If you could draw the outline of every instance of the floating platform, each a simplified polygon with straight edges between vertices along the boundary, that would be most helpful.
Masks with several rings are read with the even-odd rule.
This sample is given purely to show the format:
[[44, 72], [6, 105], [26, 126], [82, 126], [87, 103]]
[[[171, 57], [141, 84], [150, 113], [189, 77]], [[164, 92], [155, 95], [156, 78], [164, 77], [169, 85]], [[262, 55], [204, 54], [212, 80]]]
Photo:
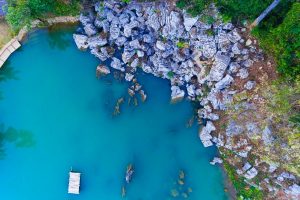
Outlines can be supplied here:
[[71, 194], [79, 194], [80, 192], [80, 179], [81, 173], [74, 172], [70, 172], [69, 175], [69, 182], [68, 193]]

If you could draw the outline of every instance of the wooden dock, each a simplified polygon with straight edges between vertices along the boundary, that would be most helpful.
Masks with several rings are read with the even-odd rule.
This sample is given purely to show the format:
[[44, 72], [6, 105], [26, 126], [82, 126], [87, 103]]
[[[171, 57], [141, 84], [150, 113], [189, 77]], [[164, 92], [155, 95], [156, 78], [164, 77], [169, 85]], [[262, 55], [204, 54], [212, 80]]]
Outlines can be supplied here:
[[4, 64], [5, 62], [13, 52], [17, 50], [21, 45], [18, 40], [14, 38], [15, 39], [13, 39], [6, 44], [0, 51], [0, 69]]
[[80, 192], [80, 177], [81, 173], [71, 172], [69, 174], [69, 182], [68, 193], [71, 194], [79, 194]]

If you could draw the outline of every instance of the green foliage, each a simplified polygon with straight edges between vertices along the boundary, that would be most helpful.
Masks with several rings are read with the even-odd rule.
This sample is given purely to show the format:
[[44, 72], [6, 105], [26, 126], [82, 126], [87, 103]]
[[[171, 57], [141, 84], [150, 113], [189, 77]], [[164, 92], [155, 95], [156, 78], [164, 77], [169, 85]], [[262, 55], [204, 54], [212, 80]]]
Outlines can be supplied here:
[[131, 0], [122, 0], [123, 3], [127, 3], [127, 4], [131, 2]]
[[[267, 157], [268, 160], [273, 163], [280, 163], [282, 168], [299, 175], [300, 173], [300, 153], [300, 128], [299, 124], [300, 104], [300, 76], [292, 81], [288, 81], [287, 79], [280, 79], [275, 82], [271, 85], [269, 85], [262, 87], [260, 92], [265, 100], [265, 105], [264, 110], [266, 118], [270, 116], [272, 119], [272, 130], [275, 139], [272, 143], [271, 149], [266, 151], [268, 152]], [[282, 162], [283, 158], [288, 155], [290, 160], [287, 162]]]
[[174, 77], [174, 72], [173, 71], [169, 71], [167, 74], [168, 78], [171, 79]]
[[180, 0], [176, 2], [176, 6], [181, 9], [185, 9], [183, 8], [187, 7], [187, 1], [185, 0]]
[[215, 21], [215, 20], [212, 16], [208, 15], [203, 15], [201, 18], [202, 21], [208, 24], [212, 25]]
[[249, 20], [254, 20], [260, 13], [264, 11], [264, 9], [268, 7], [270, 3], [274, 0], [215, 0], [218, 8], [219, 8], [222, 14], [226, 16], [226, 18], [230, 17], [234, 22], [239, 23], [246, 19]]
[[176, 2], [176, 6], [181, 9], [187, 9], [187, 12], [193, 16], [197, 16], [197, 15], [201, 14], [202, 11], [214, 1], [212, 0], [179, 0]]
[[[266, 21], [263, 25], [264, 26], [257, 29], [252, 33], [259, 38], [262, 46], [266, 51], [273, 55], [276, 61], [278, 71], [286, 77], [292, 79], [300, 74], [300, 12], [300, 3], [294, 3], [284, 18], [281, 24], [278, 25], [274, 24], [274, 20], [273, 17], [269, 25]], [[270, 29], [262, 29], [267, 27]]]
[[178, 42], [177, 42], [176, 46], [181, 49], [187, 47], [188, 45], [186, 42], [180, 41]]
[[244, 178], [240, 177], [236, 172], [234, 167], [231, 166], [228, 162], [224, 161], [223, 164], [228, 176], [237, 192], [237, 196], [239, 200], [246, 199], [257, 200], [261, 200], [263, 199], [263, 195], [262, 191], [261, 191], [255, 187], [247, 185], [247, 184], [244, 180]]
[[207, 31], [206, 29], [206, 34], [209, 36], [213, 36], [214, 35], [214, 31], [212, 29], [208, 29]]
[[15, 33], [20, 30], [23, 26], [28, 24], [34, 19], [42, 17], [46, 17], [50, 15], [74, 15], [78, 14], [80, 9], [79, 0], [71, 0], [70, 3], [64, 3], [64, 1], [58, 0], [52, 1], [54, 0], [8, 0], [8, 11], [6, 17], [7, 22], [9, 23]]
[[26, 1], [19, 1], [13, 6], [8, 6], [8, 10], [7, 12], [6, 19], [14, 31], [18, 31], [21, 27], [22, 26], [29, 23], [31, 20], [31, 12]]
[[296, 125], [300, 131], [300, 113], [297, 113], [295, 114], [289, 118], [289, 121]]
[[297, 0], [281, 0], [281, 1], [266, 17], [260, 22], [259, 27], [260, 30], [269, 30], [275, 28], [282, 23], [289, 10], [290, 10], [293, 4]]
[[79, 14], [80, 8], [80, 4], [78, 0], [73, 0], [70, 4], [66, 4], [58, 0], [56, 0], [55, 2], [54, 0], [53, 7], [54, 7], [53, 14], [60, 16], [69, 15], [75, 16]]

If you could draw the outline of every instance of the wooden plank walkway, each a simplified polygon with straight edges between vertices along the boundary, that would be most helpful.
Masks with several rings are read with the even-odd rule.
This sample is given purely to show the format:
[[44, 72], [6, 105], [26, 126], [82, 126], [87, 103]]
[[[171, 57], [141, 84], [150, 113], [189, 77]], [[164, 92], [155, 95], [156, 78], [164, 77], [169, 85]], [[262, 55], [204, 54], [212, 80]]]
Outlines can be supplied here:
[[17, 50], [21, 45], [18, 40], [14, 38], [15, 39], [13, 39], [6, 44], [0, 51], [0, 69], [4, 64], [5, 62], [13, 52]]

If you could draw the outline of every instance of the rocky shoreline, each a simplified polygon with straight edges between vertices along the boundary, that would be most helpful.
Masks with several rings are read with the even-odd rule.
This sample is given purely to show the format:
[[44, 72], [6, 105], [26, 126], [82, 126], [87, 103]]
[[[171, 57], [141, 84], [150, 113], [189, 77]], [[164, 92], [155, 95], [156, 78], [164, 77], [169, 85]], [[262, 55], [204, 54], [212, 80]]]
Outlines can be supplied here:
[[[186, 12], [175, 9], [166, 3], [141, 3], [133, 2], [128, 4], [118, 1], [104, 1], [95, 4], [94, 10], [86, 11], [80, 15], [79, 19], [82, 25], [73, 36], [77, 46], [81, 50], [88, 50], [101, 61], [111, 60], [110, 67], [123, 73], [125, 80], [134, 84], [128, 91], [133, 95], [137, 92], [146, 98], [146, 94], [136, 82], [135, 72], [139, 69], [158, 77], [170, 80], [171, 101], [178, 101], [185, 98], [198, 102], [201, 107], [198, 111], [199, 121], [205, 120], [207, 124], [198, 132], [204, 147], [216, 145], [220, 150], [222, 155], [226, 152], [231, 152], [232, 156], [239, 159], [241, 167], [236, 169], [236, 173], [245, 179], [248, 184], [259, 190], [263, 189], [261, 183], [254, 183], [259, 172], [260, 161], [251, 164], [247, 161], [250, 153], [254, 147], [246, 136], [242, 135], [243, 131], [232, 119], [226, 126], [223, 132], [217, 129], [214, 123], [221, 118], [216, 112], [227, 112], [233, 104], [236, 97], [240, 92], [231, 86], [238, 81], [243, 84], [239, 86], [245, 92], [252, 91], [256, 85], [256, 78], [249, 78], [250, 71], [254, 64], [265, 60], [262, 50], [257, 46], [257, 41], [246, 36], [248, 30], [244, 27], [236, 27], [230, 23], [223, 23], [216, 8], [212, 5], [210, 11], [213, 23], [204, 22], [201, 17], [191, 17]], [[298, 198], [300, 194], [299, 178], [288, 172], [284, 172], [277, 176], [269, 176], [280, 181], [270, 180], [265, 181], [266, 186], [267, 196], [276, 195], [278, 191], [283, 191], [286, 197]], [[108, 74], [112, 72], [106, 65], [98, 65], [97, 70], [98, 74]], [[277, 166], [266, 164], [270, 174], [275, 173]], [[212, 164], [221, 163], [227, 159], [215, 158]], [[254, 124], [248, 123], [248, 132], [255, 129]], [[267, 140], [270, 135], [263, 131], [263, 138]], [[121, 50], [121, 57], [117, 56], [115, 52]], [[244, 105], [250, 108], [250, 104]]]

